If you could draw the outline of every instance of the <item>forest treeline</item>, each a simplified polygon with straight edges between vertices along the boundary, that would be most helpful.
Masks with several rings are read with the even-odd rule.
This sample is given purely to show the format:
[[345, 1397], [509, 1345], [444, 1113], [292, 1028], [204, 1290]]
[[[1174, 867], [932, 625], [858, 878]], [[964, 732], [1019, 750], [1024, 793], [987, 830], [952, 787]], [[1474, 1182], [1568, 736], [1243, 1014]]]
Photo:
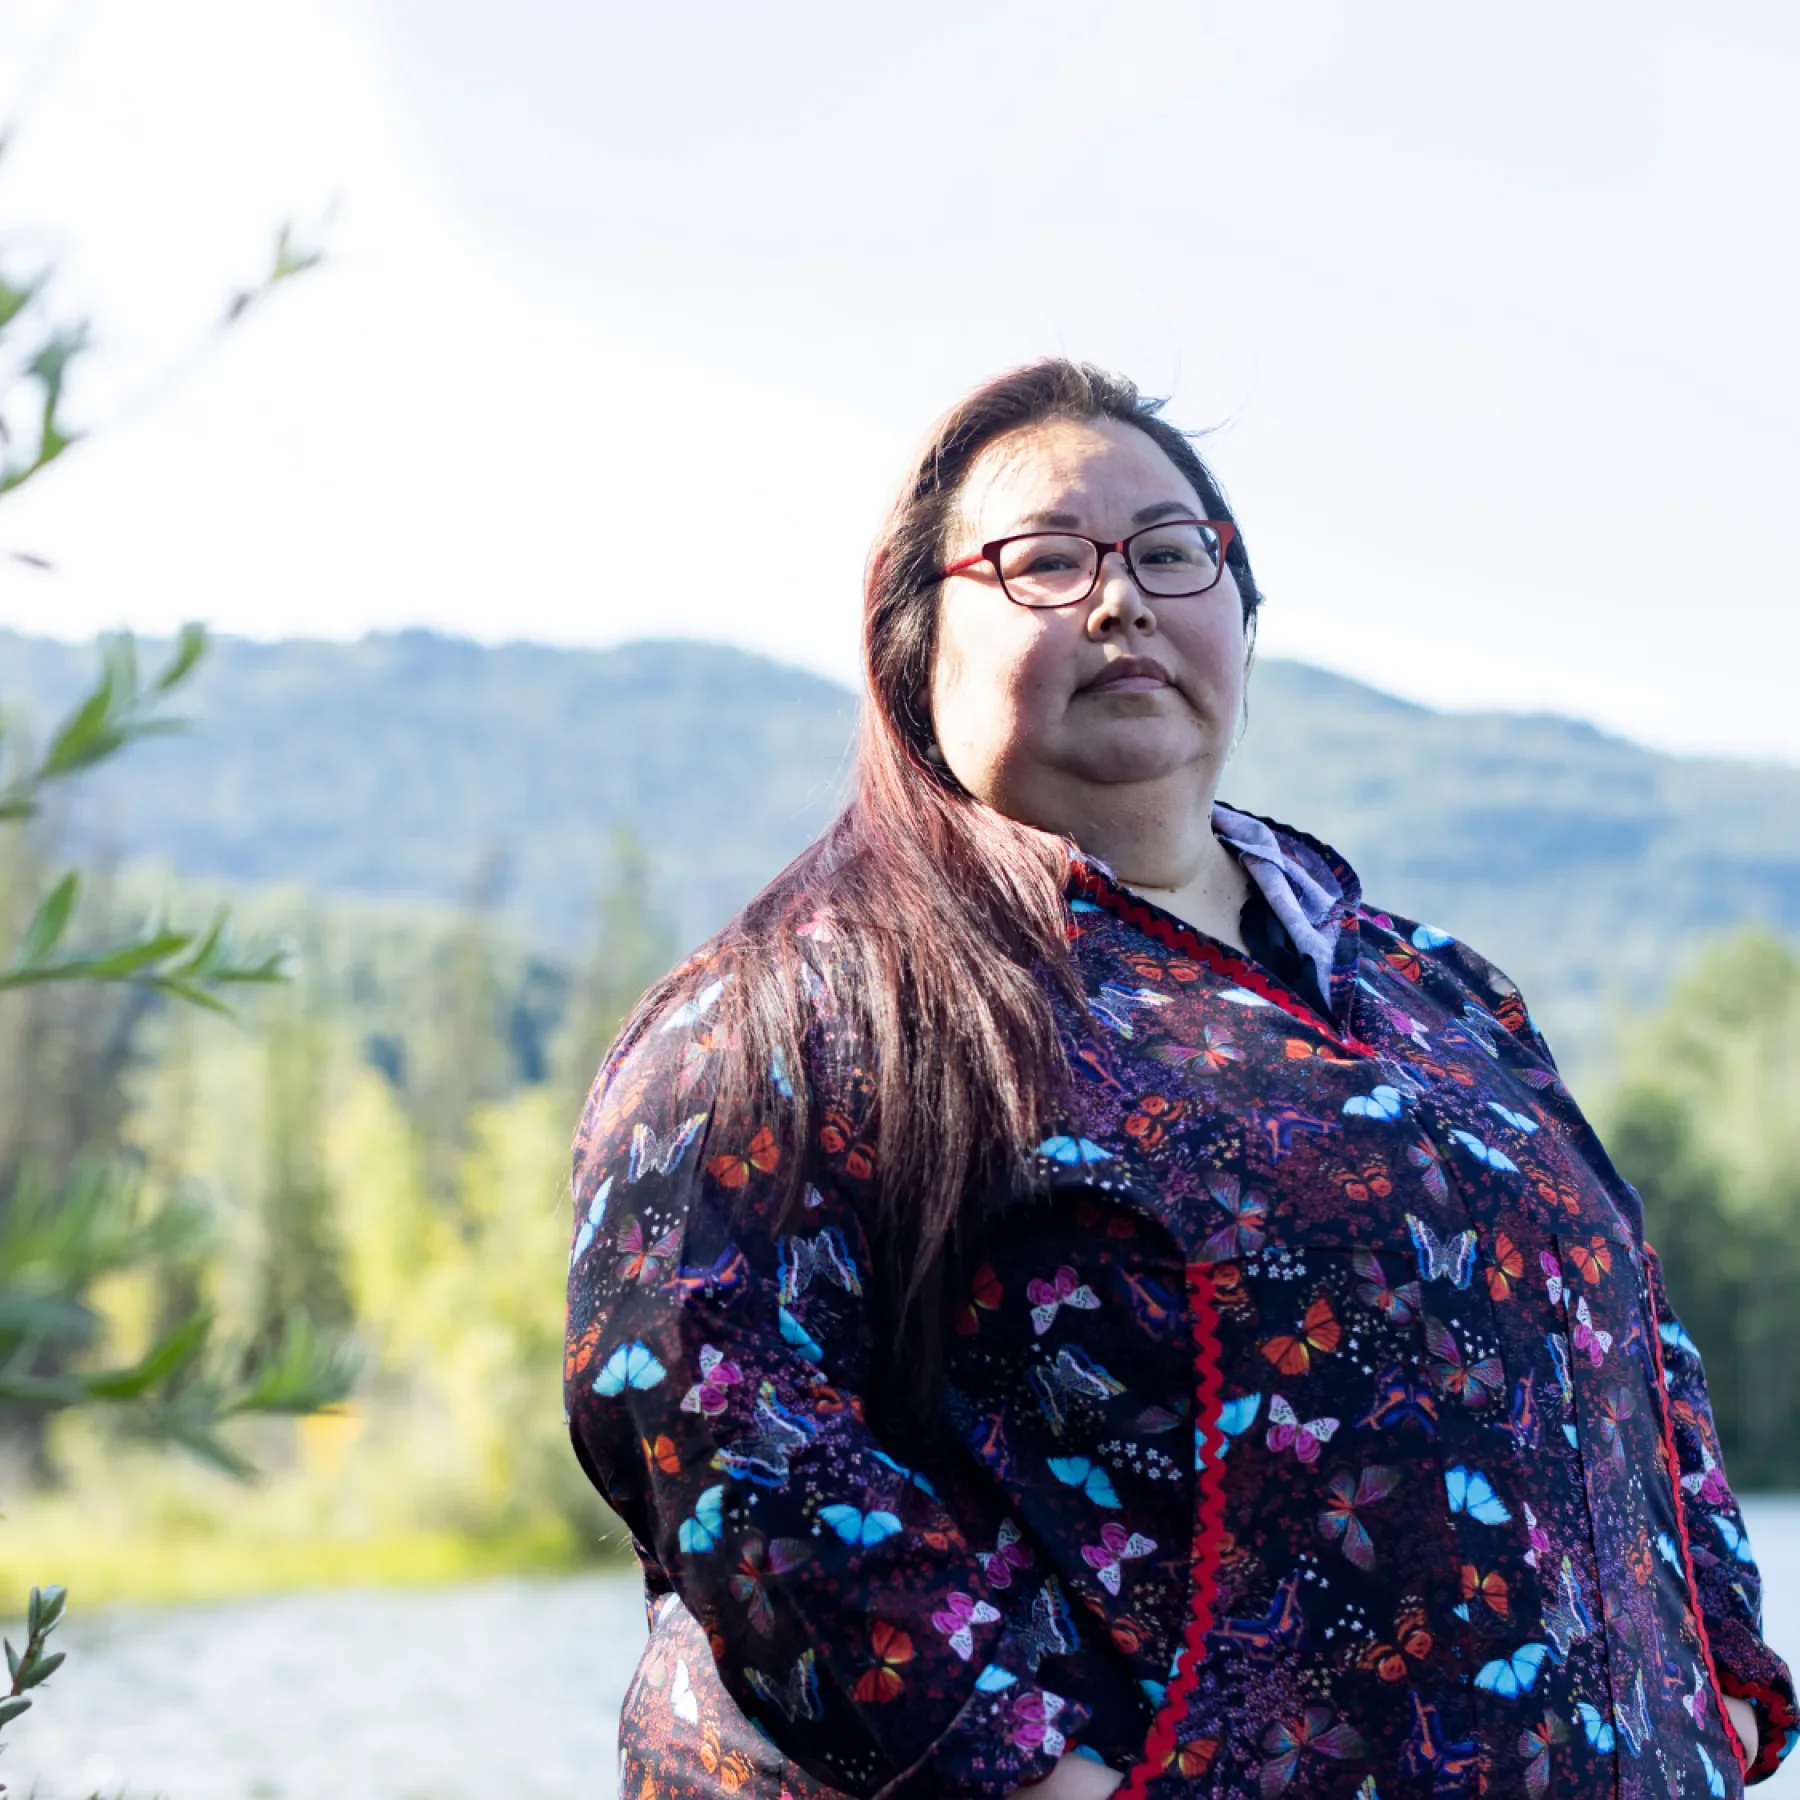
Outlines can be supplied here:
[[[581, 957], [548, 956], [502, 923], [494, 867], [473, 871], [460, 907], [324, 901], [294, 889], [235, 897], [239, 929], [287, 944], [292, 979], [220, 1019], [134, 989], [75, 988], [27, 994], [0, 1022], [0, 1204], [42, 1204], [96, 1157], [134, 1169], [148, 1214], [185, 1220], [154, 1256], [95, 1285], [114, 1355], [152, 1343], [165, 1323], [205, 1307], [236, 1342], [270, 1346], [298, 1327], [350, 1338], [363, 1358], [354, 1403], [339, 1416], [254, 1423], [250, 1440], [264, 1479], [249, 1490], [189, 1464], [138, 1450], [95, 1418], [11, 1419], [2, 1574], [16, 1582], [49, 1565], [88, 1596], [202, 1594], [288, 1582], [422, 1578], [493, 1568], [566, 1565], [619, 1548], [618, 1531], [582, 1480], [565, 1442], [559, 1381], [569, 1142], [581, 1098], [618, 1019], [678, 949], [640, 847], [620, 836]], [[1721, 937], [1699, 952], [1660, 1008], [1625, 1027], [1616, 1083], [1591, 1101], [1619, 1165], [1640, 1190], [1676, 1303], [1705, 1352], [1733, 1478], [1744, 1488], [1800, 1487], [1800, 1357], [1788, 1318], [1800, 1267], [1800, 955], [1778, 936], [1752, 929]], [[54, 870], [54, 820], [12, 837], [0, 875], [0, 934], [17, 939]], [[89, 925], [97, 931], [170, 902], [167, 877], [99, 869], [90, 883]]]

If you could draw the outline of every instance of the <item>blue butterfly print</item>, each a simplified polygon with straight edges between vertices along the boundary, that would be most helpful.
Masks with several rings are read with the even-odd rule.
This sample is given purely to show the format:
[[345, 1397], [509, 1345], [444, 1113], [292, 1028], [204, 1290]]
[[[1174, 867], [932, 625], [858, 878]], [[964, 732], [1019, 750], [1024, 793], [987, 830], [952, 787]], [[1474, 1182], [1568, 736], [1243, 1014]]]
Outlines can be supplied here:
[[1702, 1744], [1696, 1743], [1695, 1748], [1705, 1769], [1709, 1794], [1716, 1800], [1723, 1800], [1726, 1791], [1725, 1778]]
[[1037, 1148], [1037, 1154], [1064, 1166], [1075, 1167], [1087, 1166], [1111, 1160], [1111, 1153], [1086, 1138], [1056, 1135], [1044, 1140]]
[[[1000, 1692], [1016, 1684], [1019, 1677], [998, 1664], [988, 1664], [977, 1677], [975, 1683], [977, 1691], [990, 1694]], [[1075, 902], [1075, 906], [1079, 907], [1083, 903]]]
[[1445, 1476], [1449, 1508], [1452, 1513], [1463, 1513], [1481, 1524], [1495, 1526], [1510, 1522], [1512, 1514], [1495, 1493], [1487, 1476], [1459, 1464], [1446, 1469]]
[[1250, 990], [1240, 986], [1224, 990], [1219, 997], [1224, 1001], [1248, 1009], [1266, 1008], [1273, 1006], [1272, 1002]]
[[939, 1498], [935, 1489], [925, 1477], [879, 1449], [872, 1451], [875, 1459], [932, 1498]]
[[[1254, 1424], [1260, 1412], [1263, 1394], [1259, 1392], [1239, 1396], [1223, 1405], [1217, 1425], [1222, 1438], [1218, 1453], [1221, 1458], [1228, 1453], [1232, 1441], [1243, 1436]], [[1196, 1469], [1204, 1467], [1204, 1449], [1201, 1431], [1196, 1430]]]
[[1421, 950], [1433, 950], [1449, 946], [1454, 940], [1450, 934], [1428, 924], [1419, 924], [1411, 934], [1411, 942], [1414, 947]]
[[708, 1113], [701, 1112], [691, 1116], [674, 1128], [666, 1141], [659, 1140], [656, 1132], [647, 1124], [641, 1121], [634, 1125], [628, 1164], [627, 1181], [634, 1184], [650, 1173], [667, 1176], [677, 1169], [707, 1123]]
[[1404, 1217], [1415, 1249], [1421, 1282], [1448, 1278], [1457, 1289], [1467, 1289], [1476, 1261], [1477, 1235], [1472, 1228], [1440, 1241], [1431, 1227], [1409, 1211]]
[[813, 1363], [822, 1363], [824, 1354], [822, 1347], [806, 1330], [786, 1306], [778, 1306], [778, 1319], [781, 1336], [800, 1356]]
[[660, 1029], [666, 1031], [678, 1030], [696, 1022], [710, 1011], [722, 992], [724, 984], [723, 979], [710, 982], [689, 1000], [669, 1014]]
[[1539, 1124], [1534, 1118], [1509, 1108], [1496, 1101], [1487, 1102], [1488, 1109], [1516, 1131], [1528, 1136], [1535, 1134], [1539, 1129]]
[[1754, 1566], [1755, 1558], [1748, 1535], [1727, 1515], [1714, 1513], [1709, 1515], [1726, 1546], [1738, 1561]]
[[1118, 1035], [1129, 1040], [1134, 1037], [1134, 1026], [1129, 1015], [1131, 1010], [1140, 1007], [1162, 1007], [1171, 1003], [1170, 998], [1149, 989], [1128, 989], [1109, 983], [1102, 985], [1098, 999], [1089, 999], [1090, 1010], [1111, 1025]]
[[835, 1226], [826, 1226], [811, 1236], [795, 1235], [781, 1238], [779, 1250], [780, 1277], [778, 1299], [787, 1305], [807, 1291], [815, 1277], [821, 1277], [852, 1295], [860, 1295], [863, 1291], [858, 1268], [840, 1229]]
[[1383, 1084], [1375, 1087], [1369, 1095], [1355, 1095], [1345, 1100], [1341, 1109], [1344, 1115], [1370, 1118], [1386, 1124], [1399, 1120], [1404, 1112], [1405, 1100], [1399, 1089]]
[[583, 1256], [592, 1243], [602, 1221], [614, 1177], [610, 1175], [599, 1186], [591, 1201], [585, 1218], [578, 1231], [570, 1256], [570, 1269]]
[[1699, 1352], [1695, 1342], [1679, 1322], [1661, 1324], [1658, 1329], [1660, 1339], [1667, 1348], [1698, 1358]]
[[678, 1541], [681, 1549], [688, 1554], [704, 1554], [717, 1548], [723, 1534], [722, 1504], [724, 1489], [721, 1484], [709, 1487], [701, 1493], [692, 1516], [681, 1521], [678, 1530]]
[[1477, 1687], [1508, 1699], [1518, 1698], [1532, 1692], [1539, 1673], [1550, 1654], [1548, 1647], [1541, 1643], [1526, 1643], [1510, 1657], [1487, 1662], [1477, 1671], [1474, 1680]]
[[1519, 1173], [1518, 1166], [1500, 1150], [1489, 1145], [1478, 1136], [1465, 1130], [1452, 1128], [1449, 1135], [1478, 1163], [1500, 1172]]
[[782, 1487], [790, 1478], [790, 1458], [810, 1443], [818, 1428], [784, 1407], [770, 1381], [759, 1384], [759, 1396], [753, 1413], [754, 1434], [721, 1447], [711, 1459], [712, 1466], [738, 1478], [747, 1479], [761, 1487]]
[[777, 1093], [784, 1099], [793, 1099], [794, 1090], [783, 1053], [778, 1049], [771, 1054], [770, 1069], [770, 1080]]
[[1121, 1504], [1108, 1471], [1101, 1465], [1085, 1457], [1055, 1457], [1048, 1459], [1048, 1468], [1059, 1482], [1078, 1489], [1098, 1507], [1117, 1510]]
[[1667, 1532], [1658, 1532], [1656, 1540], [1656, 1545], [1659, 1555], [1673, 1568], [1680, 1572], [1681, 1564], [1678, 1546]]
[[641, 1390], [653, 1388], [665, 1379], [667, 1372], [646, 1344], [639, 1340], [615, 1348], [592, 1384], [594, 1391], [607, 1396], [618, 1396], [628, 1387]]
[[1590, 1748], [1603, 1755], [1614, 1753], [1616, 1745], [1615, 1733], [1611, 1723], [1600, 1714], [1597, 1708], [1587, 1701], [1578, 1701], [1575, 1707], [1575, 1715], [1582, 1728]]
[[876, 1510], [866, 1511], [850, 1505], [840, 1503], [820, 1507], [818, 1515], [844, 1543], [855, 1546], [872, 1547], [899, 1533], [901, 1529], [900, 1521], [894, 1513]]
[[821, 1695], [816, 1666], [816, 1652], [809, 1648], [798, 1658], [788, 1679], [783, 1683], [754, 1668], [745, 1670], [747, 1682], [762, 1699], [778, 1707], [788, 1720], [818, 1718], [821, 1708]]

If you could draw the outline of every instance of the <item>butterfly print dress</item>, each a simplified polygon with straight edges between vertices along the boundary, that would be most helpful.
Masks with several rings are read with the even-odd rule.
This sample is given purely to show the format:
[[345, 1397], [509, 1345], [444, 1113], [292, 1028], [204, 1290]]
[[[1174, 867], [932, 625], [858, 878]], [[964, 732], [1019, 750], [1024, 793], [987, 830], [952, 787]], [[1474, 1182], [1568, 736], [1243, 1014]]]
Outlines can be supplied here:
[[[878, 1180], [864, 1082], [833, 1045], [829, 982], [821, 981], [813, 1141], [789, 1142], [780, 1119], [715, 1131], [711, 1023], [720, 990], [704, 976], [597, 1084], [577, 1144], [566, 1379], [572, 1433], [585, 1469], [634, 1534], [650, 1597], [653, 1631], [621, 1721], [627, 1800], [708, 1794], [1003, 1796], [1075, 1751], [1126, 1773], [1123, 1796], [1420, 1800], [1427, 1796], [1730, 1796], [1775, 1770], [1798, 1721], [1789, 1672], [1760, 1636], [1760, 1580], [1721, 1464], [1697, 1351], [1669, 1309], [1636, 1200], [1573, 1102], [1513, 985], [1444, 933], [1364, 906], [1353, 872], [1323, 845], [1278, 826], [1281, 848], [1337, 895], [1335, 963], [1313, 999], [1077, 862], [1068, 887], [1073, 956], [1088, 1008], [1055, 1003], [1072, 1073], [1065, 1115], [1038, 1150], [1039, 1191], [1006, 1207], [977, 1254], [953, 1328], [948, 1412], [961, 1453], [910, 1468], [868, 1427], [862, 1397], [884, 1348], [865, 1300], [866, 1218]], [[775, 1225], [773, 1196], [792, 1156], [805, 1159], [802, 1218]], [[1747, 1770], [1722, 1697], [1754, 1705], [1762, 1746]]]

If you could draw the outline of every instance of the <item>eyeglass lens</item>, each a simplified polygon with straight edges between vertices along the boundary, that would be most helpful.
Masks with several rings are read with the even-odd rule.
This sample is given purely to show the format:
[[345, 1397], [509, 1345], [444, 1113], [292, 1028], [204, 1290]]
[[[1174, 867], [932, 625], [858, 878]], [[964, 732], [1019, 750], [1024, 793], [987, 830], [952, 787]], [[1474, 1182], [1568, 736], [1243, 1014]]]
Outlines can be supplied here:
[[[1054, 534], [1035, 534], [1008, 542], [1000, 551], [999, 572], [1007, 594], [1018, 603], [1029, 606], [1064, 606], [1084, 597], [1094, 584], [1099, 557], [1095, 545], [1084, 538]], [[1218, 531], [1197, 522], [1176, 522], [1142, 531], [1129, 541], [1127, 551], [1133, 576], [1146, 593], [1163, 597], [1202, 593], [1220, 578], [1222, 555]]]

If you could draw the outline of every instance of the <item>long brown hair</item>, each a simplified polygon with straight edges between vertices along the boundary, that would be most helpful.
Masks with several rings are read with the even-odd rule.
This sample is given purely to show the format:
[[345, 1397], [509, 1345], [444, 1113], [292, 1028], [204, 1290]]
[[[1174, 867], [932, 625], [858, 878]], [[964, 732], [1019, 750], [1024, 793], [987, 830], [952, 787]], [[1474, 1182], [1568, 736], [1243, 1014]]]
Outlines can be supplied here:
[[[898, 1346], [891, 1392], [873, 1399], [898, 1424], [924, 1424], [941, 1380], [952, 1285], [971, 1204], [1019, 1189], [1065, 1068], [1045, 982], [1071, 993], [1064, 889], [1070, 845], [1000, 814], [967, 794], [937, 756], [930, 707], [941, 579], [955, 500], [974, 459], [1000, 436], [1053, 419], [1122, 421], [1149, 435], [1191, 483], [1208, 518], [1231, 519], [1226, 500], [1191, 444], [1130, 381], [1088, 365], [1047, 358], [992, 379], [949, 410], [930, 436], [872, 549], [864, 583], [864, 653], [868, 684], [850, 800], [834, 823], [691, 962], [648, 992], [620, 1035], [626, 1047], [689, 985], [730, 975], [722, 994], [720, 1107], [747, 1120], [775, 1103], [773, 1070], [802, 1071], [813, 1002], [799, 936], [809, 932], [828, 962], [834, 1003], [869, 1085], [878, 1200], [867, 1226], [884, 1341]], [[808, 1145], [818, 1124], [806, 1081], [781, 1101], [796, 1145]], [[1261, 601], [1239, 532], [1227, 551], [1249, 626]], [[784, 1157], [797, 1196], [803, 1157]]]

